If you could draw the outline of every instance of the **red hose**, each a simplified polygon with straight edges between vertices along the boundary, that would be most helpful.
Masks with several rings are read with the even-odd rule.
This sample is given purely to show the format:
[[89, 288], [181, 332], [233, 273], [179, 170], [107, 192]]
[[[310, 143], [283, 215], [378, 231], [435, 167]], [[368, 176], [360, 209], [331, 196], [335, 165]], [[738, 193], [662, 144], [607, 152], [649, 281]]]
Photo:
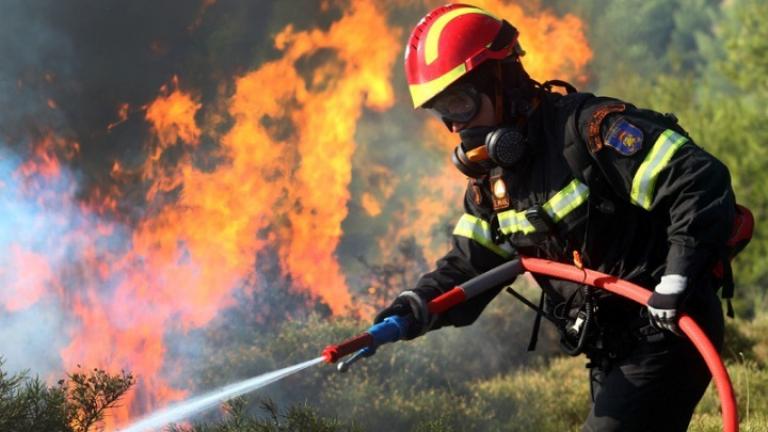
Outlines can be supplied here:
[[[598, 287], [646, 306], [651, 292], [639, 286], [606, 274], [587, 269], [580, 269], [574, 266], [543, 259], [521, 257], [523, 268], [530, 272]], [[737, 432], [739, 428], [737, 409], [733, 388], [727, 371], [716, 349], [703, 331], [693, 319], [686, 314], [682, 314], [678, 323], [680, 328], [699, 351], [713, 376], [719, 395], [721, 403], [723, 423], [723, 430], [727, 432]]]

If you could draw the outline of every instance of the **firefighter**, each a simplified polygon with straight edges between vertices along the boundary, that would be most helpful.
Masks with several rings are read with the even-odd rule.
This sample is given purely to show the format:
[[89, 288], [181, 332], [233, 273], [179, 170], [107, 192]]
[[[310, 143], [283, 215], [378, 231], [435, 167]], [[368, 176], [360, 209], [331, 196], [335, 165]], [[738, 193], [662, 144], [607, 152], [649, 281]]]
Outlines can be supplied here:
[[583, 426], [584, 431], [684, 431], [712, 376], [690, 342], [681, 337], [675, 320], [682, 308], [701, 325], [718, 349], [723, 342], [723, 315], [716, 291], [730, 273], [716, 277], [710, 269], [721, 262], [736, 210], [727, 167], [696, 145], [672, 114], [663, 115], [620, 100], [580, 93], [561, 80], [539, 83], [529, 77], [520, 60], [525, 53], [518, 42], [518, 31], [509, 23], [477, 7], [453, 3], [432, 10], [415, 26], [405, 51], [406, 74], [414, 106], [436, 114], [461, 140], [452, 155], [453, 162], [469, 179], [463, 205], [465, 212], [454, 229], [451, 250], [438, 262], [435, 270], [422, 276], [413, 288], [400, 293], [375, 319], [376, 323], [393, 314], [413, 316], [408, 339], [446, 325], [461, 326], [472, 324], [503, 287], [492, 290], [440, 316], [430, 316], [426, 302], [469, 279], [519, 255], [584, 265], [654, 290], [647, 307], [568, 282], [534, 276], [543, 291], [534, 328], [542, 316], [552, 321], [561, 333], [561, 345], [570, 355], [587, 354], [593, 405]]

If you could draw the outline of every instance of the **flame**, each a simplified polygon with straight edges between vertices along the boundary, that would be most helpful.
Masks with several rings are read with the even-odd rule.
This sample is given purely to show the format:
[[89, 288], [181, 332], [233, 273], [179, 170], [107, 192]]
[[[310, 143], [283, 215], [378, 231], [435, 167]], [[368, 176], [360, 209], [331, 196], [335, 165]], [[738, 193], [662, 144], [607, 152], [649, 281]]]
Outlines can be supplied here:
[[107, 126], [107, 130], [108, 132], [127, 121], [130, 113], [130, 104], [126, 103], [123, 103], [119, 105], [117, 114], [119, 119], [112, 123]]
[[[350, 305], [350, 296], [335, 253], [342, 233], [341, 224], [347, 214], [347, 203], [350, 197], [348, 187], [351, 180], [351, 158], [355, 148], [354, 135], [362, 106], [382, 110], [391, 106], [393, 99], [389, 76], [396, 54], [390, 47], [397, 46], [398, 32], [394, 32], [387, 27], [385, 18], [371, 2], [353, 2], [351, 9], [325, 33], [316, 31], [295, 33], [290, 26], [276, 37], [276, 46], [287, 51], [283, 61], [293, 62], [315, 49], [334, 48], [337, 59], [326, 66], [317, 69], [308, 83], [295, 76], [292, 93], [304, 108], [290, 114], [292, 121], [298, 128], [297, 150], [301, 158], [294, 180], [287, 189], [289, 198], [299, 204], [287, 213], [291, 230], [289, 240], [279, 250], [283, 266], [295, 281], [316, 293], [337, 313]], [[266, 82], [278, 81], [277, 76]]]
[[[144, 165], [143, 177], [151, 182], [152, 186], [147, 195], [147, 201], [154, 202], [158, 194], [172, 191], [182, 186], [184, 181], [181, 170], [190, 165], [191, 152], [198, 144], [201, 135], [201, 131], [195, 119], [196, 114], [202, 106], [190, 93], [179, 90], [179, 77], [173, 76], [172, 83], [174, 90], [170, 91], [167, 85], [162, 86], [160, 90], [160, 96], [147, 106], [146, 113], [146, 120], [151, 124], [155, 139], [150, 145], [149, 154]], [[163, 162], [162, 156], [175, 145], [181, 145], [184, 149], [181, 164], [169, 165]]]
[[[130, 368], [140, 379], [139, 389], [129, 394], [124, 409], [114, 412], [118, 425], [132, 415], [184, 395], [161, 378], [165, 355], [163, 339], [169, 327], [183, 332], [206, 325], [221, 309], [232, 304], [232, 294], [254, 270], [257, 254], [270, 246], [278, 252], [282, 270], [298, 289], [308, 290], [338, 313], [351, 309], [351, 297], [335, 253], [342, 235], [341, 224], [347, 215], [356, 126], [364, 108], [386, 110], [394, 101], [390, 80], [399, 33], [387, 27], [386, 20], [371, 2], [356, 2], [327, 30], [296, 31], [290, 24], [275, 37], [275, 45], [284, 55], [235, 79], [235, 91], [228, 103], [228, 115], [235, 121], [229, 131], [220, 138], [218, 154], [224, 161], [212, 170], [200, 170], [191, 157], [206, 130], [195, 118], [204, 105], [175, 78], [145, 110], [153, 135], [141, 175], [149, 184], [145, 200], [158, 206], [157, 212], [139, 222], [130, 234], [130, 249], [122, 255], [106, 257], [94, 251], [83, 257], [87, 268], [100, 269], [84, 294], [73, 299], [71, 307], [81, 324], [62, 354], [65, 364], [98, 364], [111, 369]], [[298, 63], [314, 56], [321, 62], [308, 76], [302, 75]], [[125, 174], [124, 168], [116, 161], [110, 169], [114, 178]], [[166, 156], [179, 148], [182, 154], [175, 164], [168, 164]], [[175, 201], [166, 201], [162, 195], [175, 190], [180, 191]]]
[[[397, 250], [396, 244], [412, 237], [424, 252], [426, 261], [433, 264], [445, 251], [446, 242], [439, 242], [440, 236], [434, 235], [446, 213], [454, 213], [461, 208], [461, 198], [466, 182], [462, 174], [448, 162], [439, 168], [439, 172], [426, 175], [418, 179], [417, 189], [418, 193], [413, 201], [405, 203], [405, 210], [394, 214], [386, 234], [378, 241], [380, 250], [385, 251], [385, 259], [391, 259], [392, 253]], [[458, 138], [448, 130], [442, 122], [434, 118], [429, 118], [423, 132], [423, 140], [425, 146], [445, 155], [445, 160], [448, 161], [450, 153], [457, 142]]]
[[366, 192], [362, 195], [361, 200], [361, 205], [366, 213], [371, 217], [375, 217], [381, 214], [382, 210], [382, 204], [371, 194]]
[[365, 189], [360, 199], [360, 205], [365, 213], [369, 216], [374, 218], [382, 215], [385, 206], [392, 197], [399, 182], [393, 173], [391, 169], [383, 165], [367, 162], [362, 179], [361, 179]]
[[[167, 86], [161, 87], [161, 95], [149, 105], [147, 109], [146, 118], [150, 123], [159, 141], [158, 153], [179, 141], [188, 144], [196, 145], [199, 141], [201, 132], [194, 117], [202, 105], [194, 100], [191, 95], [178, 89], [178, 77], [174, 75], [172, 82], [175, 89], [169, 93]], [[157, 153], [152, 158], [156, 157]]]
[[571, 13], [558, 18], [550, 10], [542, 9], [535, 11], [525, 9], [516, 3], [508, 3], [502, 0], [477, 0], [472, 3], [476, 6], [483, 8], [508, 21], [520, 31], [519, 41], [526, 53], [522, 60], [524, 66], [533, 79], [546, 80], [554, 78], [576, 81], [578, 85], [586, 82], [587, 76], [584, 69], [592, 57], [592, 52], [584, 32], [584, 25], [581, 19]]

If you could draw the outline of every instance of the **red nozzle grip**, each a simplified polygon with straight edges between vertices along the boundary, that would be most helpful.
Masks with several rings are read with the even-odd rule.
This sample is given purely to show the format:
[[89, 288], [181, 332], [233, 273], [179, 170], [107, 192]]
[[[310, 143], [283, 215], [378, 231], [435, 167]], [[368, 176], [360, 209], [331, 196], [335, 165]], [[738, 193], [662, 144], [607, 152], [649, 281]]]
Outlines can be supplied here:
[[431, 314], [440, 314], [465, 301], [466, 299], [466, 295], [463, 289], [459, 285], [451, 290], [446, 292], [435, 298], [428, 303], [428, 309]]
[[348, 339], [337, 345], [330, 345], [325, 348], [322, 353], [327, 363], [334, 363], [344, 356], [351, 354], [361, 349], [371, 346], [373, 343], [373, 337], [367, 332], [352, 338]]

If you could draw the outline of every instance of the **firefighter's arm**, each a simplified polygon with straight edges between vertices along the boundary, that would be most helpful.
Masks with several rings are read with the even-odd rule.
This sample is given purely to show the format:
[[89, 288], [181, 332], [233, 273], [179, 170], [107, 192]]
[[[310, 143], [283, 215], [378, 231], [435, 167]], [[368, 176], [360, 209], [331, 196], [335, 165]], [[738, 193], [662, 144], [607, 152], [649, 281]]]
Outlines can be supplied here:
[[663, 275], [648, 303], [649, 319], [654, 326], [678, 333], [677, 322], [678, 311], [689, 290], [688, 286], [712, 267], [729, 236], [735, 211], [735, 204], [728, 170], [721, 162], [694, 144], [684, 131], [670, 117], [642, 110], [617, 101], [587, 108], [588, 116], [580, 118], [580, 130], [598, 167], [615, 194], [650, 213], [652, 222], [666, 224], [669, 247]]
[[[682, 130], [675, 130], [674, 123], [658, 114], [638, 110], [630, 105], [624, 105], [624, 109], [601, 116], [599, 109], [592, 109], [590, 118], [580, 124], [592, 155], [613, 191], [620, 197], [652, 214], [654, 221], [666, 224], [669, 247], [664, 275], [680, 275], [689, 279], [694, 279], [713, 265], [717, 254], [723, 247], [730, 233], [735, 207], [729, 172], [721, 162], [694, 144]], [[599, 139], [595, 135], [596, 130], [600, 131]]]
[[669, 247], [664, 275], [680, 275], [691, 281], [710, 268], [728, 238], [734, 215], [734, 198], [728, 170], [720, 161], [694, 144], [684, 131], [669, 117], [636, 108], [631, 105], [616, 101], [587, 108], [580, 117], [579, 126], [582, 137], [587, 143], [590, 152], [609, 185], [618, 196], [650, 213], [654, 222], [666, 224]]
[[416, 324], [408, 335], [409, 340], [428, 331], [447, 325], [461, 326], [468, 325], [475, 321], [490, 301], [498, 294], [502, 287], [491, 290], [471, 299], [440, 316], [432, 316], [428, 313], [426, 305], [432, 299], [466, 281], [505, 262], [513, 256], [512, 250], [495, 244], [489, 219], [491, 215], [474, 203], [473, 191], [469, 189], [465, 197], [465, 213], [461, 216], [454, 229], [452, 236], [452, 246], [449, 252], [438, 261], [435, 269], [421, 277], [413, 289], [405, 291], [398, 296], [392, 305], [377, 315], [376, 322], [391, 314], [413, 314]]

